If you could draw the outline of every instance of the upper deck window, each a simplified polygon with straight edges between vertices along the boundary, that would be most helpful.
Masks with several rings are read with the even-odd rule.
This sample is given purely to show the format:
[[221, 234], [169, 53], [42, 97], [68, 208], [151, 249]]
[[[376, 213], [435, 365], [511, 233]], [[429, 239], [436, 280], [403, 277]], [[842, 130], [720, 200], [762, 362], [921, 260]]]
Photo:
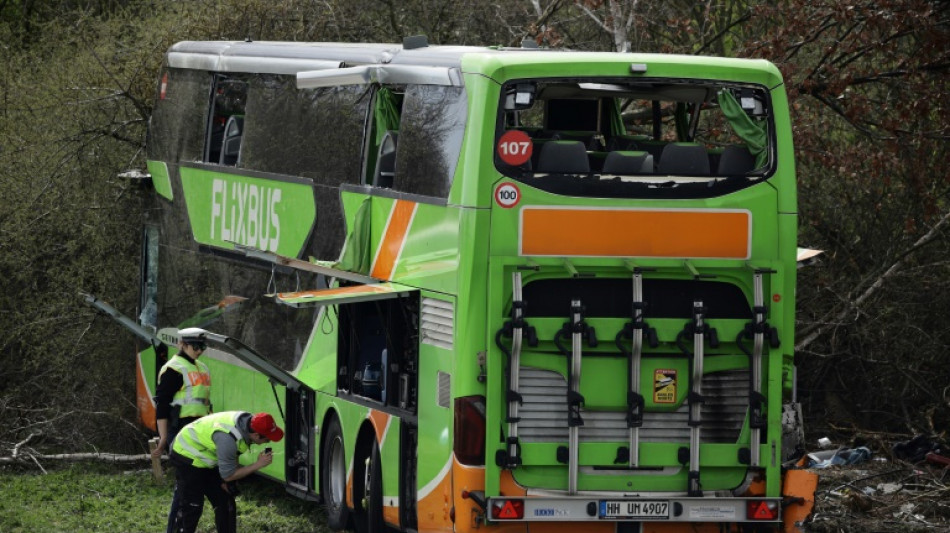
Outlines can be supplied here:
[[712, 197], [745, 187], [770, 175], [775, 165], [769, 94], [763, 87], [701, 80], [639, 79], [635, 81], [611, 79], [547, 79], [510, 82], [503, 87], [496, 138], [495, 163], [500, 172], [534, 187], [559, 194], [598, 197]]
[[234, 166], [238, 163], [244, 130], [244, 124], [248, 93], [248, 83], [243, 79], [221, 76], [215, 76], [215, 82], [210, 121], [207, 132], [205, 154], [204, 161], [223, 165]]
[[463, 88], [432, 85], [409, 85], [406, 89], [400, 117], [399, 139], [396, 147], [394, 189], [410, 193], [443, 198], [447, 196], [458, 161], [464, 132], [466, 109], [466, 96]]
[[336, 186], [342, 183], [358, 183], [361, 163], [364, 124], [369, 107], [365, 86], [354, 85], [330, 87], [303, 91], [296, 90], [294, 78], [290, 76], [258, 75], [251, 80], [248, 99], [244, 138], [239, 166], [250, 169], [273, 173], [308, 177], [318, 184]]
[[204, 151], [205, 131], [208, 114], [208, 103], [211, 90], [212, 79], [208, 72], [169, 68], [163, 72], [159, 82], [158, 97], [150, 120], [147, 147], [149, 159], [160, 161], [200, 160]]
[[410, 84], [381, 86], [376, 90], [368, 151], [366, 183], [379, 188], [391, 188], [397, 191], [439, 198], [447, 197], [458, 161], [465, 127], [466, 101], [464, 88], [437, 85]]

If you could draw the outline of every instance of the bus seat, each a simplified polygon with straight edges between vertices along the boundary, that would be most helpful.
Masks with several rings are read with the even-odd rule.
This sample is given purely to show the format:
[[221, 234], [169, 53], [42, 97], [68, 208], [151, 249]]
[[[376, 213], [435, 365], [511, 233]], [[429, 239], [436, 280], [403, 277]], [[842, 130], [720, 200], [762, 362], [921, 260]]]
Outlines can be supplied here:
[[602, 171], [603, 165], [609, 152], [603, 151], [596, 151], [588, 150], [587, 153], [590, 172], [595, 173], [599, 173]]
[[530, 170], [538, 168], [539, 161], [541, 152], [543, 147], [551, 139], [539, 138], [532, 138], [532, 150], [531, 157], [527, 165], [527, 170]]
[[636, 141], [636, 150], [643, 150], [653, 155], [655, 162], [659, 160], [665, 147], [671, 143], [665, 141], [650, 139], [642, 139]]
[[219, 159], [221, 165], [235, 166], [239, 159], [243, 129], [244, 116], [233, 115], [229, 117], [225, 126]]
[[611, 151], [621, 150], [619, 151], [641, 150], [640, 143], [646, 141], [651, 141], [650, 137], [638, 134], [634, 135], [625, 134], [623, 135], [615, 135], [610, 138], [607, 143], [607, 149]]
[[706, 175], [710, 173], [708, 154], [703, 146], [696, 143], [679, 142], [667, 144], [664, 148], [657, 167], [657, 172], [661, 174]]
[[398, 137], [398, 132], [393, 130], [389, 130], [384, 135], [379, 145], [378, 152], [372, 185], [377, 187], [392, 188], [395, 174], [396, 148]]
[[537, 168], [537, 172], [569, 174], [590, 173], [590, 168], [584, 143], [572, 140], [573, 141], [546, 141], [542, 146]]
[[745, 145], [729, 145], [724, 148], [719, 161], [717, 172], [720, 175], [739, 175], [744, 174], [754, 169], [755, 165], [755, 159]]
[[603, 167], [603, 174], [653, 174], [653, 156], [645, 151], [612, 151], [607, 154]]

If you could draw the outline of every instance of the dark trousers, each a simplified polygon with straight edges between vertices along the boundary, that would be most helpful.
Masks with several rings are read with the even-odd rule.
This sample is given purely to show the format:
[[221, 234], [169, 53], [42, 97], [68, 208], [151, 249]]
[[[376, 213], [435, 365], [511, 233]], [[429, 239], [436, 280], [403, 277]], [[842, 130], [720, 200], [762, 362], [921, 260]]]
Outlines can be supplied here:
[[178, 510], [175, 526], [175, 533], [195, 533], [203, 511], [204, 499], [207, 498], [213, 507], [215, 515], [215, 524], [217, 533], [236, 533], [236, 506], [234, 498], [222, 487], [223, 483], [216, 468], [198, 468], [193, 466], [176, 463], [176, 491], [178, 503]]
[[[171, 455], [171, 448], [177, 434], [183, 426], [200, 418], [201, 417], [194, 417], [178, 418], [177, 413], [178, 407], [173, 408], [174, 416], [169, 421], [169, 432], [168, 437], [167, 452]], [[171, 505], [167, 520], [166, 533], [174, 533], [179, 507], [179, 494], [178, 485], [176, 481]]]

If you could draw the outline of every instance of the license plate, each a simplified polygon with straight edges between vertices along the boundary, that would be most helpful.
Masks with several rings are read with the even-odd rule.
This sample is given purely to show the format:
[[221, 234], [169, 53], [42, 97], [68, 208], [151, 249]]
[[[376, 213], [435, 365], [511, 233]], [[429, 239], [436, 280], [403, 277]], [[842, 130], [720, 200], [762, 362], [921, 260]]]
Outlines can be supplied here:
[[670, 514], [669, 509], [669, 502], [660, 500], [600, 500], [600, 518], [609, 519], [668, 519]]

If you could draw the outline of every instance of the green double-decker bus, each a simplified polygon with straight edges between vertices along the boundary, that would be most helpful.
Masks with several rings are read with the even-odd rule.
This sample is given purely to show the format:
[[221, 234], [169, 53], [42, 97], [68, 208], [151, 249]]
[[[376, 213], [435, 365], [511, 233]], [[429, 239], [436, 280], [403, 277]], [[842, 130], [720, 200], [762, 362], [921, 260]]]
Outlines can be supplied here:
[[[400, 44], [181, 42], [169, 48], [147, 137], [148, 167], [155, 193], [144, 231], [140, 324], [153, 329], [201, 327], [210, 332], [210, 348], [203, 358], [211, 370], [214, 410], [268, 411], [282, 418], [287, 434], [265, 472], [299, 497], [324, 502], [330, 527], [372, 531], [607, 531], [611, 532], [793, 530], [810, 510], [812, 479], [785, 467], [795, 372], [793, 363], [796, 257], [796, 182], [788, 104], [780, 72], [767, 61], [633, 53], [596, 53], [496, 47], [430, 46], [420, 38]], [[138, 353], [139, 403], [143, 423], [153, 424], [155, 374], [162, 362], [151, 347]]]

